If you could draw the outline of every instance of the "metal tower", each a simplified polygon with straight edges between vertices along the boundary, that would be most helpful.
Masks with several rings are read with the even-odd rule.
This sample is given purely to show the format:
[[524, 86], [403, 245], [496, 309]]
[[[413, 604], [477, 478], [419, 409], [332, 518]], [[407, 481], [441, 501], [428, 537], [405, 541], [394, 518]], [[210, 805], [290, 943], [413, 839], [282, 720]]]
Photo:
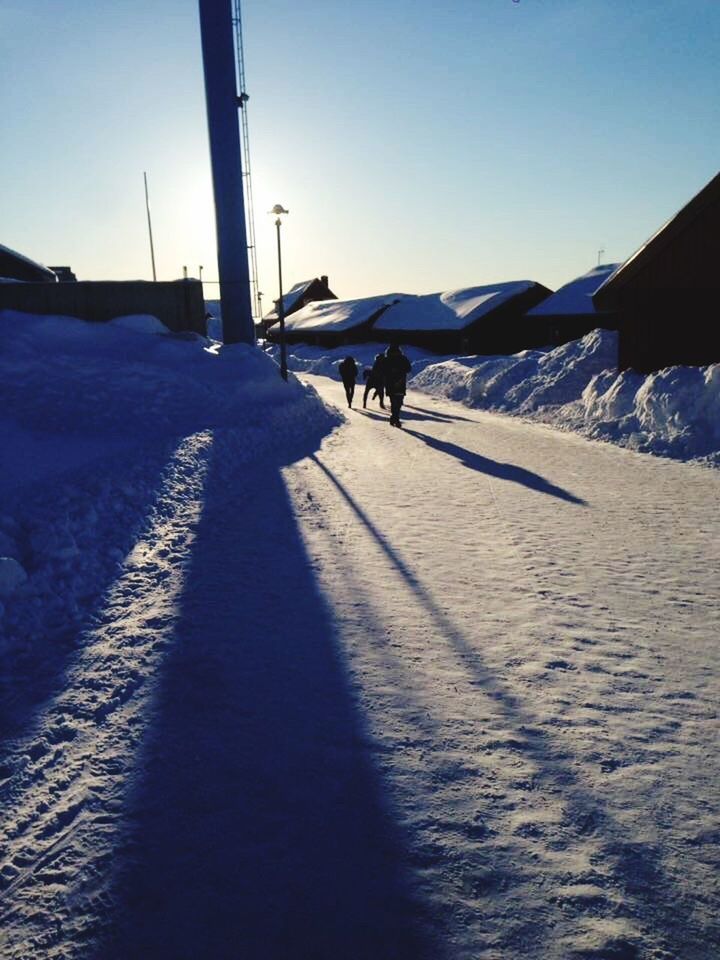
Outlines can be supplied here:
[[233, 38], [233, 14], [230, 0], [199, 0], [199, 7], [209, 136], [215, 205], [219, 279], [223, 321], [223, 342], [228, 343], [243, 342], [254, 343], [255, 339], [250, 292], [250, 282], [244, 196], [244, 187], [237, 108], [243, 99], [238, 96], [236, 82], [236, 59]]
[[238, 104], [240, 109], [244, 188], [247, 235], [250, 269], [251, 298], [255, 317], [259, 321], [261, 317], [261, 296], [258, 285], [256, 249], [249, 140], [248, 115], [247, 105], [249, 98], [246, 88], [243, 41], [241, 6], [241, 0], [234, 0], [233, 22], [235, 31], [235, 41], [238, 99]]

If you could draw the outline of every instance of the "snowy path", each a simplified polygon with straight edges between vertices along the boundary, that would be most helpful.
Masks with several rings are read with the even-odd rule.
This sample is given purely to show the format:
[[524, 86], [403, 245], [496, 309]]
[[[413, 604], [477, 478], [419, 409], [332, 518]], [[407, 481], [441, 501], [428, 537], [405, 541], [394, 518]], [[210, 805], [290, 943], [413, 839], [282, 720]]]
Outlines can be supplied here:
[[[720, 479], [713, 473], [630, 453], [413, 394], [402, 434], [377, 419], [377, 410], [350, 412], [350, 425], [325, 442], [321, 454], [286, 471], [308, 547], [338, 620], [343, 650], [373, 736], [395, 814], [411, 842], [415, 878], [437, 916], [444, 916], [451, 956], [564, 957], [587, 948], [588, 956], [710, 957], [718, 938], [718, 726], [720, 526], [717, 509]], [[325, 396], [339, 402], [337, 384], [312, 380]]]
[[[2, 785], [0, 953], [9, 960], [36, 958], [242, 958], [562, 960], [706, 960], [718, 953], [720, 848], [717, 742], [720, 524], [719, 473], [666, 462], [411, 393], [404, 432], [391, 429], [374, 410], [358, 411], [315, 452], [285, 467], [272, 462], [240, 472], [209, 431], [181, 443], [167, 471], [152, 519], [84, 634], [57, 688], [0, 756]], [[341, 387], [322, 378], [308, 378], [330, 401], [340, 402]]]

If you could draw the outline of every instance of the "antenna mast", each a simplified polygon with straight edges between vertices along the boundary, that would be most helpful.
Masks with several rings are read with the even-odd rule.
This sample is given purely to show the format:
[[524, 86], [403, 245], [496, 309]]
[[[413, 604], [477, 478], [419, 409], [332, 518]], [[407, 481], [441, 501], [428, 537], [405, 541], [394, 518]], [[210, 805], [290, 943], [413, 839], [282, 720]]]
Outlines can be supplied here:
[[242, 34], [241, 0], [233, 0], [233, 21], [235, 34], [236, 65], [238, 89], [238, 102], [241, 120], [241, 135], [243, 155], [243, 182], [245, 197], [246, 224], [248, 248], [250, 263], [250, 282], [253, 311], [258, 321], [262, 320], [257, 272], [257, 264], [250, 159], [248, 117], [247, 104], [249, 97], [246, 91], [243, 43]]

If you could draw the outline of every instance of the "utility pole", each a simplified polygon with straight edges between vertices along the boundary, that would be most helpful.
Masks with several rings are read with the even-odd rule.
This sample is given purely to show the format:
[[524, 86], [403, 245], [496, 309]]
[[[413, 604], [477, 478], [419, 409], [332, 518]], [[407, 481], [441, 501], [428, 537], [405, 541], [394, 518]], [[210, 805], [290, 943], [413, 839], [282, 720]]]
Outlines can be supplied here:
[[199, 0], [199, 6], [208, 124], [214, 191], [219, 278], [223, 323], [223, 339], [225, 343], [245, 342], [255, 344], [255, 337], [250, 298], [250, 283], [238, 112], [240, 104], [237, 92], [232, 8], [231, 0]]
[[151, 258], [153, 281], [156, 281], [156, 270], [155, 263], [153, 239], [151, 219], [148, 190], [147, 173], [144, 171], [144, 182], [146, 207], [149, 237]]

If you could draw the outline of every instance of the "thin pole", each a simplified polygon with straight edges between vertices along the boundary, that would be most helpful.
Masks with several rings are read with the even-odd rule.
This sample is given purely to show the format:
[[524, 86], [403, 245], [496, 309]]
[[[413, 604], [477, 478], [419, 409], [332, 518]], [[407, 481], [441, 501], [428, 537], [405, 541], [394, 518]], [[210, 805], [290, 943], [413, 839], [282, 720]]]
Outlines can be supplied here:
[[280, 235], [281, 221], [279, 215], [276, 221], [278, 262], [279, 289], [278, 312], [280, 327], [280, 351], [281, 355], [280, 370], [282, 378], [287, 381], [288, 377], [285, 332], [285, 321], [283, 297], [282, 267], [281, 262], [281, 233]]
[[153, 237], [149, 201], [147, 175], [144, 171], [144, 181], [146, 205], [150, 247], [152, 268], [153, 281], [156, 281], [156, 272], [154, 252]]

